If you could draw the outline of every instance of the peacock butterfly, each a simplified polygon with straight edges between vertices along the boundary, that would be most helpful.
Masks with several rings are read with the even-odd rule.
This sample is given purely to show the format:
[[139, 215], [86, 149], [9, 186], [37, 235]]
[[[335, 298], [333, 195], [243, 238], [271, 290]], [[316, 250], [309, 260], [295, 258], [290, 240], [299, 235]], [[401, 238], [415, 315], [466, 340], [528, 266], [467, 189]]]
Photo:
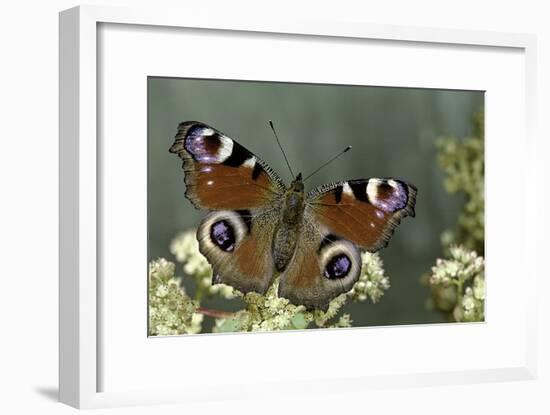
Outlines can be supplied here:
[[196, 208], [210, 211], [200, 224], [196, 233], [200, 251], [213, 267], [213, 283], [225, 283], [244, 293], [252, 291], [264, 294], [276, 276], [280, 277], [279, 296], [286, 298], [292, 303], [305, 305], [309, 309], [327, 309], [329, 302], [338, 295], [350, 290], [359, 277], [361, 269], [361, 249], [374, 253], [386, 246], [400, 220], [407, 215], [414, 217], [417, 188], [411, 184], [394, 178], [376, 178], [351, 180], [326, 184], [305, 193], [303, 176], [298, 173], [288, 187], [268, 165], [244, 147], [221, 132], [201, 122], [189, 121], [180, 124], [170, 152], [175, 153], [183, 160], [186, 188], [185, 195]]

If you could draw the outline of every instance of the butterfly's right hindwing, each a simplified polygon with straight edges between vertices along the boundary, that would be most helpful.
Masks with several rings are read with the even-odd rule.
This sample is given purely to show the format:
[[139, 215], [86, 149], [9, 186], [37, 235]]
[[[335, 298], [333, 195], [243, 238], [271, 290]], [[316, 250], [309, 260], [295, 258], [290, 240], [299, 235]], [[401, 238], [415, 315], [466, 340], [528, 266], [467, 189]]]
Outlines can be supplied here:
[[319, 225], [306, 213], [305, 220], [298, 240], [297, 247], [294, 257], [280, 277], [279, 296], [287, 298], [293, 304], [305, 306], [309, 309], [316, 309], [327, 310], [330, 301], [337, 296], [351, 289], [360, 276], [361, 266], [360, 250], [354, 243], [331, 234], [327, 229]]

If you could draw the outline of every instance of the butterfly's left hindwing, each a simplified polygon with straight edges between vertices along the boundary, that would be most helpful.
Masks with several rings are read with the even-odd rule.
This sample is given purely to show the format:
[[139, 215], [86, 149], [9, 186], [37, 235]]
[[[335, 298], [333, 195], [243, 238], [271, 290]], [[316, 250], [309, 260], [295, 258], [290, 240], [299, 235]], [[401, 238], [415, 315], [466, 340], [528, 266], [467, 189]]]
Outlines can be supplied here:
[[192, 121], [180, 123], [171, 152], [176, 153], [183, 161], [183, 168], [185, 172], [186, 196], [198, 209], [223, 210], [253, 209], [267, 206], [285, 190], [280, 178], [261, 160], [244, 147], [219, 131], [203, 123]]
[[275, 227], [277, 223], [276, 217], [280, 214], [276, 203], [273, 207], [263, 210], [213, 211], [203, 219], [197, 231], [200, 252], [206, 257], [213, 269], [213, 284], [222, 283], [227, 284], [244, 293], [252, 291], [264, 294], [272, 281], [274, 266], [271, 251], [271, 246]]

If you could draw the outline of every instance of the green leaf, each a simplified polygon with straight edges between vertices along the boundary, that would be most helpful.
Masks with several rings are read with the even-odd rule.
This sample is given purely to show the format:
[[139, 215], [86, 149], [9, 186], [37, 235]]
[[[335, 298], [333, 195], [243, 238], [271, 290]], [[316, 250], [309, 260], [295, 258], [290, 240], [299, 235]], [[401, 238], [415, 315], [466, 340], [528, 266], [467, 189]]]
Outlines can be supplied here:
[[291, 321], [293, 328], [298, 329], [306, 329], [309, 324], [309, 323], [306, 319], [303, 313], [298, 313], [292, 317]]
[[239, 326], [239, 322], [237, 320], [233, 319], [226, 319], [218, 328], [218, 332], [233, 332], [238, 331]]

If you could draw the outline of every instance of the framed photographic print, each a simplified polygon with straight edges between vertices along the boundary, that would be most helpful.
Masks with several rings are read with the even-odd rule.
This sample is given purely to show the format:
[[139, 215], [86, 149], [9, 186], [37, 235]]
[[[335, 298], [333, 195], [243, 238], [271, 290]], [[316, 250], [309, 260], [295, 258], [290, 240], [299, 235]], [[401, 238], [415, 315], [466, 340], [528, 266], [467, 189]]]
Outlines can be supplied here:
[[[535, 40], [531, 36], [323, 22], [190, 20], [163, 11], [142, 12], [98, 7], [78, 7], [60, 13], [60, 225], [60, 395], [63, 402], [78, 407], [197, 401], [278, 394], [316, 394], [320, 383], [335, 393], [349, 388], [527, 379], [534, 376], [533, 303], [529, 298], [537, 270], [527, 260], [533, 245], [534, 141], [532, 134]], [[253, 373], [232, 370], [234, 363], [248, 361], [262, 366]], [[367, 348], [376, 359], [345, 364]], [[498, 207], [514, 203], [514, 225], [509, 214]], [[525, 276], [521, 287], [509, 283], [518, 272]], [[210, 396], [214, 371], [219, 393]], [[467, 345], [475, 345], [476, 353], [459, 353]], [[513, 310], [506, 304], [515, 297]]]
[[[159, 335], [430, 323], [439, 322], [483, 321], [484, 269], [483, 92], [297, 83], [165, 78], [149, 77], [148, 82], [148, 234], [150, 272], [149, 303], [149, 335]], [[242, 131], [238, 143], [210, 125], [194, 121], [177, 123], [183, 113], [186, 119], [208, 120], [212, 125], [227, 124], [226, 129]], [[397, 226], [403, 218], [415, 216], [418, 189], [427, 193], [418, 197], [418, 206], [425, 212], [401, 230]], [[391, 274], [399, 275], [401, 280], [392, 286], [390, 300], [381, 301], [391, 284]], [[459, 212], [465, 201], [447, 192], [466, 194], [469, 210]], [[277, 121], [280, 140], [268, 121], [269, 113]], [[165, 272], [173, 275], [183, 271], [184, 279], [163, 279]], [[456, 230], [449, 229], [460, 216], [462, 223]], [[451, 258], [436, 263], [446, 250]], [[257, 154], [270, 156], [273, 167]], [[441, 178], [440, 186], [434, 186], [434, 175]], [[466, 135], [466, 139], [453, 138], [449, 135]], [[455, 284], [465, 284], [456, 294]], [[200, 214], [210, 208], [211, 215]]]

